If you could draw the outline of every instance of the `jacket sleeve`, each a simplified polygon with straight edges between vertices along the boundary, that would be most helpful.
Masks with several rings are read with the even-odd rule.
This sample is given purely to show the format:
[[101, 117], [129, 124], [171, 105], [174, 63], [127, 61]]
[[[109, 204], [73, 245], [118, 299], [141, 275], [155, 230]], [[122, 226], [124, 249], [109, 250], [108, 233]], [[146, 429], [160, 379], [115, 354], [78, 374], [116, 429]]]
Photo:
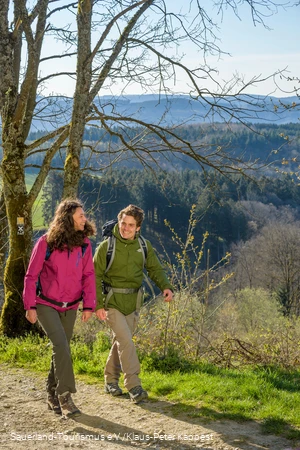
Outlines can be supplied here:
[[103, 241], [97, 248], [93, 259], [94, 263], [95, 270], [96, 284], [96, 295], [97, 301], [96, 310], [104, 308], [105, 296], [102, 291], [102, 283], [106, 268], [107, 241]]
[[27, 271], [25, 277], [24, 282], [23, 297], [23, 301], [25, 310], [34, 309], [36, 308], [36, 291], [38, 279], [44, 263], [46, 255], [47, 248], [47, 244], [43, 235], [36, 243], [32, 251]]
[[94, 311], [96, 304], [96, 297], [95, 278], [95, 274], [92, 256], [92, 252], [91, 241], [87, 240], [88, 245], [83, 258], [83, 270], [82, 279], [83, 301], [83, 310], [89, 310]]
[[147, 239], [147, 245], [148, 253], [146, 262], [145, 267], [150, 278], [157, 286], [161, 291], [167, 289], [174, 290], [167, 276], [166, 272], [158, 258], [150, 242]]

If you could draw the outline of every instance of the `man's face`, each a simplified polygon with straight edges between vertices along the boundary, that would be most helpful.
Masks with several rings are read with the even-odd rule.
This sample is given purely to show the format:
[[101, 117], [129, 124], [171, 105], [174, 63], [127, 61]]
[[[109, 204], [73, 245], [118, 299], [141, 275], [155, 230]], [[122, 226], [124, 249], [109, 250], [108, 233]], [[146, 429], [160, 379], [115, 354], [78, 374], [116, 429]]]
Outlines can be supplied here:
[[124, 239], [130, 240], [134, 240], [135, 238], [136, 232], [140, 230], [140, 227], [137, 227], [137, 225], [136, 221], [134, 217], [124, 214], [123, 215], [121, 219], [118, 223], [121, 236]]

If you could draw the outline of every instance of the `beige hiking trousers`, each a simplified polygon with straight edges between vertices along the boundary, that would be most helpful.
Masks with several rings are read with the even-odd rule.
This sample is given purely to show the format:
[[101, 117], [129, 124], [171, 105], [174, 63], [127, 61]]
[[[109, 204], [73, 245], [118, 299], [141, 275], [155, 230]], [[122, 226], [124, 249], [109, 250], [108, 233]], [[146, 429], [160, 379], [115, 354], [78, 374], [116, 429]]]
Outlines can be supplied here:
[[139, 376], [140, 370], [140, 365], [135, 346], [132, 339], [133, 333], [138, 323], [140, 313], [134, 312], [126, 316], [114, 308], [109, 308], [107, 312], [107, 322], [113, 333], [113, 342], [106, 364], [104, 372], [105, 379], [105, 383], [118, 383], [122, 371], [124, 375], [124, 385], [127, 390], [129, 390], [136, 386], [141, 385]]

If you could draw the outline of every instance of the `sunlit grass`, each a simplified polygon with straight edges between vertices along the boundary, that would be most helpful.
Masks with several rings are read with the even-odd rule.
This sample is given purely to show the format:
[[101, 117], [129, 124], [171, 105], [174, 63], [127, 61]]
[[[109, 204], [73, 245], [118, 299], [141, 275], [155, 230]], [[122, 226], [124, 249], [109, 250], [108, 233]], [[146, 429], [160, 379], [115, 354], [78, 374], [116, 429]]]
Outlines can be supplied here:
[[[42, 211], [43, 204], [42, 197], [42, 189], [34, 203], [32, 212], [33, 222], [33, 229], [35, 230], [43, 228], [45, 227]], [[27, 189], [29, 190], [33, 184], [36, 177], [36, 175], [34, 174], [26, 174], [25, 178], [26, 182]]]

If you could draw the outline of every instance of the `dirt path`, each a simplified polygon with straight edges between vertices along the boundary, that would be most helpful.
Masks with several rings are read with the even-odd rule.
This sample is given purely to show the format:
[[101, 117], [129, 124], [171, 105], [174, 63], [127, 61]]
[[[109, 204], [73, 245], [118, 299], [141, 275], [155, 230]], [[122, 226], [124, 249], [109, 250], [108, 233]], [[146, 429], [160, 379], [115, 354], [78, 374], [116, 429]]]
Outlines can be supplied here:
[[112, 398], [103, 392], [101, 387], [77, 382], [78, 392], [73, 398], [82, 411], [82, 415], [75, 419], [64, 420], [47, 410], [44, 378], [27, 370], [12, 368], [0, 364], [0, 448], [12, 450], [27, 449], [31, 450], [76, 448], [81, 449], [130, 450], [135, 449], [158, 450], [190, 450], [196, 448], [204, 450], [293, 450], [293, 445], [284, 439], [268, 435], [261, 435], [258, 423], [237, 423], [229, 421], [215, 422], [208, 422], [182, 415], [174, 417], [171, 412], [172, 403], [162, 401], [154, 402], [148, 401], [138, 405], [133, 405], [125, 395], [121, 398]]

